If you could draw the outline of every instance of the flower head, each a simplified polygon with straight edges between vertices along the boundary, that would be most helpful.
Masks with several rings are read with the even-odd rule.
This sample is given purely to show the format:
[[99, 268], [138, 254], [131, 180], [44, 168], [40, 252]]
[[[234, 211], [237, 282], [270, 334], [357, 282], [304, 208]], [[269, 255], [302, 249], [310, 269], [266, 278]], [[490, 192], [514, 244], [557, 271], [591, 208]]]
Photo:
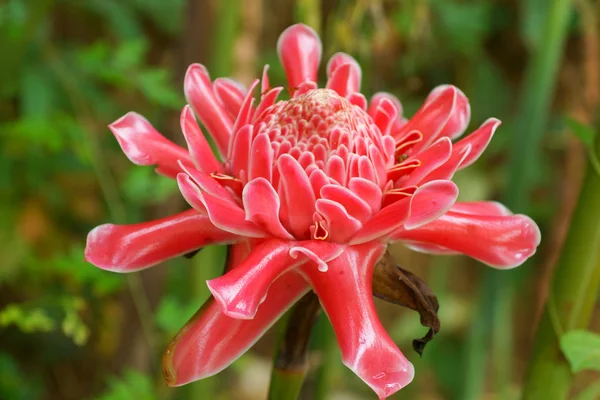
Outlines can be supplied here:
[[[322, 47], [316, 32], [304, 25], [293, 25], [281, 34], [277, 48], [288, 80], [291, 99], [276, 101], [283, 87], [270, 87], [266, 67], [262, 76], [260, 100], [255, 103], [254, 92], [258, 79], [247, 89], [233, 80], [219, 78], [212, 82], [204, 66], [190, 65], [185, 78], [185, 92], [189, 105], [182, 110], [181, 127], [189, 149], [185, 149], [167, 140], [139, 115], [131, 112], [109, 126], [127, 156], [136, 164], [157, 166], [157, 172], [176, 180], [191, 209], [161, 220], [127, 226], [101, 225], [89, 233], [85, 259], [101, 268], [121, 272], [136, 271], [213, 243], [232, 244], [229, 271], [207, 283], [213, 296], [180, 332], [168, 348], [164, 360], [165, 377], [170, 385], [180, 385], [217, 373], [236, 359], [303, 294], [312, 289], [317, 295], [334, 328], [344, 362], [383, 399], [411, 382], [415, 370], [381, 326], [373, 305], [371, 282], [373, 269], [390, 242], [401, 241], [419, 251], [447, 254], [461, 252], [499, 269], [518, 266], [534, 253], [541, 237], [536, 224], [524, 215], [512, 215], [504, 206], [489, 202], [457, 203], [458, 189], [451, 179], [455, 172], [473, 163], [485, 149], [500, 122], [491, 118], [465, 139], [452, 143], [467, 127], [471, 113], [466, 96], [454, 86], [441, 86], [432, 91], [422, 107], [409, 121], [403, 117], [401, 104], [392, 94], [378, 93], [368, 102], [360, 91], [361, 71], [357, 62], [347, 54], [337, 53], [327, 62], [327, 87], [318, 89], [316, 82]], [[203, 124], [214, 141], [223, 163], [214, 156], [195, 118]]]

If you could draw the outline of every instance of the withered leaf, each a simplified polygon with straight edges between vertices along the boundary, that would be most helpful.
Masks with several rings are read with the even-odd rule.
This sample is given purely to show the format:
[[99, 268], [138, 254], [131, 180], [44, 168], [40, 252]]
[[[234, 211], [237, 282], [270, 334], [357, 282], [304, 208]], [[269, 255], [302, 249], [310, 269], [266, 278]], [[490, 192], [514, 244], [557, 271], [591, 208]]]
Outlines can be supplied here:
[[379, 261], [374, 270], [372, 286], [373, 288], [373, 295], [386, 301], [417, 311], [420, 315], [420, 324], [430, 329], [424, 337], [413, 340], [412, 344], [415, 351], [421, 355], [427, 343], [431, 341], [440, 328], [440, 322], [437, 313], [439, 308], [439, 304], [435, 295], [423, 280], [414, 274], [397, 266], [390, 254], [386, 253], [384, 257]]

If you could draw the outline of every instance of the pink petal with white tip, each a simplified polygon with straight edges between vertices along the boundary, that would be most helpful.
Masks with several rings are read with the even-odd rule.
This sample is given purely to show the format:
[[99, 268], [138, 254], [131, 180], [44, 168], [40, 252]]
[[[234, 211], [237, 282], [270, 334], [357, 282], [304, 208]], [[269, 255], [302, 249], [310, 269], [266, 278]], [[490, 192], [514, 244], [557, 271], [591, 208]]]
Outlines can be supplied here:
[[328, 263], [329, 269], [325, 274], [308, 267], [302, 267], [303, 272], [313, 287], [334, 329], [344, 364], [349, 368], [374, 390], [380, 399], [386, 398], [407, 385], [412, 381], [414, 374], [414, 367], [402, 354], [379, 321], [374, 305], [371, 287], [371, 276], [375, 264], [385, 251], [385, 245], [370, 243], [362, 245], [350, 247], [336, 259]]
[[213, 87], [216, 95], [232, 120], [234, 120], [239, 112], [246, 94], [246, 90], [241, 83], [229, 78], [216, 78], [213, 84]]
[[180, 160], [188, 165], [193, 165], [189, 152], [185, 149], [175, 144], [167, 139], [157, 131], [154, 128], [144, 117], [131, 111], [108, 126], [115, 136], [125, 154], [134, 164], [141, 165], [157, 165], [157, 172], [174, 179], [181, 170], [177, 162]]
[[226, 156], [228, 148], [229, 139], [232, 132], [233, 122], [224, 107], [222, 107], [214, 92], [213, 86], [208, 73], [205, 67], [199, 64], [192, 64], [187, 70], [184, 81], [184, 90], [187, 101], [192, 107], [196, 115], [207, 129], [209, 133], [214, 140], [221, 156]]
[[277, 164], [280, 175], [281, 190], [279, 190], [280, 197], [285, 204], [286, 212], [281, 214], [284, 224], [293, 235], [297, 238], [308, 237], [314, 211], [315, 196], [309, 179], [301, 165], [291, 156], [284, 154], [279, 159]]
[[189, 152], [195, 166], [202, 171], [207, 173], [218, 172], [222, 172], [222, 167], [220, 162], [216, 159], [208, 142], [204, 136], [194, 117], [193, 112], [190, 106], [186, 105], [183, 109], [180, 118], [180, 122], [181, 128], [188, 146]]
[[280, 204], [279, 196], [269, 181], [264, 178], [256, 178], [245, 185], [242, 195], [243, 202], [246, 216], [246, 220], [253, 222], [274, 236], [286, 239], [293, 239], [293, 237], [285, 228], [282, 224], [279, 218]]
[[277, 52], [285, 71], [288, 82], [291, 87], [299, 87], [304, 81], [316, 82], [317, 78], [317, 73], [322, 53], [322, 45], [319, 37], [315, 31], [306, 25], [301, 24], [297, 24], [289, 27], [281, 34], [277, 43]]
[[443, 247], [467, 255], [493, 267], [503, 269], [512, 268], [520, 265], [535, 253], [536, 249], [540, 242], [541, 235], [538, 227], [529, 217], [522, 215], [478, 215], [461, 213], [450, 211], [445, 215], [419, 228], [408, 230], [400, 229], [392, 234], [392, 239], [397, 240], [409, 240]]
[[88, 234], [85, 252], [85, 260], [102, 269], [118, 272], [132, 272], [147, 268], [169, 259], [195, 250], [209, 244], [231, 243], [238, 239], [237, 235], [223, 231], [212, 224], [208, 217], [200, 214], [195, 209], [187, 211], [168, 217], [148, 222], [130, 225], [120, 225], [106, 224], [98, 226]]
[[[269, 288], [276, 278], [282, 274], [311, 260], [304, 257], [298, 257], [302, 253], [297, 249], [292, 251], [295, 247], [304, 248], [317, 258], [325, 263], [338, 256], [342, 252], [342, 247], [333, 243], [321, 241], [292, 242], [275, 239], [268, 239], [255, 247], [247, 258], [236, 268], [217, 278], [207, 281], [209, 289], [221, 307], [224, 313], [230, 317], [242, 319], [252, 319], [266, 297]], [[316, 270], [317, 266], [310, 262], [309, 264]]]
[[179, 386], [214, 375], [226, 368], [245, 352], [300, 298], [308, 291], [308, 284], [302, 277], [294, 272], [289, 272], [282, 276], [273, 283], [265, 300], [260, 307], [254, 318], [250, 320], [234, 319], [222, 313], [220, 305], [211, 297], [190, 320], [170, 343], [163, 358], [163, 369], [168, 386]]
[[386, 239], [394, 231], [403, 226], [407, 229], [415, 228], [438, 218], [449, 210], [455, 202], [458, 195], [458, 189], [452, 181], [433, 181], [425, 184], [417, 189], [412, 196], [399, 200], [388, 206], [383, 208], [364, 224], [362, 228], [350, 241], [351, 245], [363, 243], [378, 239]]
[[501, 121], [494, 118], [490, 118], [483, 123], [478, 129], [459, 141], [453, 145], [454, 151], [459, 151], [470, 144], [471, 150], [469, 154], [461, 163], [459, 167], [459, 170], [467, 167], [473, 163], [478, 159], [490, 142], [496, 130], [500, 126]]

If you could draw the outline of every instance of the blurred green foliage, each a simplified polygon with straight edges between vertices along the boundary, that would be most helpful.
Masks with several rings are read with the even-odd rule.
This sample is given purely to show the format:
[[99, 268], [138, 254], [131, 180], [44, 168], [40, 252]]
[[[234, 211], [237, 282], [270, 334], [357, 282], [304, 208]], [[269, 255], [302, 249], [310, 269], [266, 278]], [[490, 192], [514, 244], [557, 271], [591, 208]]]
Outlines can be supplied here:
[[[203, 281], [220, 273], [223, 249], [207, 249], [193, 260], [173, 260], [159, 276], [144, 272], [143, 292], [137, 294], [125, 277], [100, 270], [82, 261], [86, 233], [101, 222], [139, 222], [167, 214], [180, 207], [175, 182], [156, 175], [151, 167], [132, 167], [105, 126], [131, 110], [144, 114], [159, 131], [179, 141], [177, 118], [184, 101], [181, 77], [189, 60], [185, 49], [198, 48], [196, 61], [210, 65], [212, 78], [226, 74], [243, 75], [243, 57], [256, 76], [267, 62], [272, 85], [284, 85], [284, 73], [276, 58], [275, 45], [280, 30], [300, 19], [314, 25], [324, 39], [325, 59], [336, 51], [345, 51], [358, 58], [363, 68], [363, 91], [367, 96], [384, 89], [400, 97], [408, 117], [418, 108], [429, 91], [438, 84], [452, 83], [463, 89], [472, 102], [472, 130], [492, 115], [505, 121], [480, 162], [456, 175], [462, 200], [499, 199], [507, 186], [510, 137], [528, 132], [513, 132], [513, 117], [525, 65], [531, 52], [544, 40], [540, 26], [546, 17], [545, 0], [504, 1], [500, 0], [356, 1], [341, 2], [256, 0], [259, 18], [245, 11], [245, 1], [196, 2], [196, 13], [185, 0], [6, 0], [0, 4], [0, 196], [0, 399], [172, 399], [187, 398], [244, 399], [265, 398], [273, 336], [267, 336], [252, 353], [218, 376], [187, 388], [166, 389], [157, 366], [166, 343], [209, 295]], [[445, 399], [488, 399], [499, 394], [493, 384], [494, 360], [488, 359], [490, 337], [471, 341], [473, 329], [499, 330], [500, 326], [490, 315], [476, 320], [474, 307], [481, 302], [480, 267], [466, 258], [432, 259], [397, 249], [403, 264], [425, 277], [440, 299], [442, 330], [421, 359], [410, 351], [410, 341], [423, 332], [417, 316], [377, 303], [387, 328], [418, 370], [415, 382], [392, 398]], [[580, 153], [569, 152], [562, 117], [581, 108], [581, 83], [565, 75], [558, 88], [561, 100], [554, 105], [543, 142], [535, 179], [527, 195], [531, 202], [528, 212], [552, 238], [559, 208], [565, 206], [563, 189], [573, 178], [564, 166]], [[331, 342], [325, 322], [320, 321], [312, 345], [315, 362], [303, 394], [305, 399], [328, 398], [329, 393], [351, 393], [356, 398], [372, 398], [372, 393], [361, 381], [340, 365], [337, 348], [322, 349]], [[511, 355], [512, 373], [511, 398], [517, 398], [537, 308], [535, 295], [544, 282], [543, 268], [554, 249], [543, 247], [515, 297], [516, 351]], [[147, 344], [138, 319], [148, 319], [130, 304], [137, 295], [146, 296], [154, 315], [145, 323], [156, 343]], [[573, 49], [582, 49], [583, 29], [576, 17], [570, 25], [569, 42]], [[581, 57], [573, 50], [561, 62], [581, 75]], [[571, 123], [570, 127], [585, 144], [596, 129]], [[255, 38], [256, 58], [243, 54], [245, 35]], [[579, 400], [596, 398], [597, 384], [581, 394]], [[214, 34], [201, 37], [194, 28], [206, 26]], [[584, 375], [577, 387], [585, 387], [590, 378]], [[247, 33], [258, 28], [258, 36]]]

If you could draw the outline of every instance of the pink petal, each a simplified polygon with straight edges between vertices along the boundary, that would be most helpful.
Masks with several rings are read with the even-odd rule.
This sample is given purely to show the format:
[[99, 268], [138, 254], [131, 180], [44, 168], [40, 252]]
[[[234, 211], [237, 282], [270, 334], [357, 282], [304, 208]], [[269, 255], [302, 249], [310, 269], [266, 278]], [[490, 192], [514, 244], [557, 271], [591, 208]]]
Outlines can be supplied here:
[[412, 242], [404, 242], [404, 245], [408, 248], [414, 251], [427, 254], [436, 255], [454, 255], [461, 254], [457, 252], [443, 247], [434, 245], [428, 243]]
[[221, 156], [226, 156], [230, 137], [232, 131], [233, 123], [226, 110], [221, 105], [215, 94], [208, 72], [205, 67], [199, 64], [192, 64], [188, 69], [184, 81], [184, 89], [187, 100], [202, 123], [207, 129], [209, 133], [214, 140]]
[[340, 203], [325, 199], [320, 199], [316, 201], [315, 207], [318, 213], [323, 217], [326, 222], [326, 226], [329, 233], [329, 240], [338, 243], [345, 243], [363, 226], [357, 219], [350, 215]]
[[238, 239], [236, 235], [221, 230], [213, 225], [207, 216], [201, 215], [195, 210], [188, 210], [179, 214], [153, 221], [131, 225], [120, 225], [106, 224], [96, 227], [88, 234], [85, 252], [85, 260], [102, 269], [118, 272], [131, 272], [150, 267], [166, 260], [195, 250], [209, 244], [230, 243]]
[[213, 87], [216, 95], [226, 110], [230, 118], [234, 120], [239, 112], [246, 93], [246, 91], [242, 84], [230, 78], [217, 78], [214, 82]]
[[500, 126], [501, 121], [494, 118], [490, 118], [483, 123], [478, 129], [456, 143], [455, 143], [453, 147], [455, 151], [459, 151], [465, 147], [471, 145], [471, 150], [468, 156], [460, 164], [459, 169], [463, 169], [472, 164], [478, 159], [490, 142], [496, 130]]
[[236, 202], [232, 195], [219, 183], [208, 174], [191, 168], [185, 168], [183, 165], [182, 168], [183, 172], [188, 175], [201, 190], [213, 196], [229, 202], [235, 204]]
[[232, 144], [230, 148], [230, 155], [227, 163], [230, 165], [231, 173], [236, 176], [240, 176], [240, 171], [249, 171], [250, 151], [252, 141], [253, 125], [245, 125], [234, 133], [232, 140]]
[[398, 111], [392, 100], [381, 95], [377, 102], [372, 102], [369, 110], [369, 114], [373, 119], [375, 124], [381, 131], [384, 136], [391, 132], [394, 126], [394, 122], [398, 120]]
[[457, 213], [469, 214], [486, 216], [508, 216], [513, 214], [507, 207], [502, 204], [498, 202], [490, 201], [475, 201], [471, 202], [456, 202], [450, 211]]
[[315, 31], [306, 25], [300, 24], [289, 26], [280, 36], [277, 45], [277, 51], [287, 77], [288, 82], [291, 87], [299, 87], [303, 82], [307, 81], [316, 82], [317, 78], [317, 73], [322, 53], [322, 45], [319, 37]]
[[285, 204], [285, 212], [282, 212], [281, 218], [288, 230], [297, 238], [309, 237], [309, 228], [312, 224], [313, 214], [315, 210], [315, 198], [309, 178], [298, 162], [298, 161], [289, 155], [285, 154], [278, 159], [278, 167], [280, 175], [281, 190], [279, 190], [280, 197]]
[[390, 93], [384, 92], [377, 92], [371, 99], [368, 109], [368, 114], [374, 118], [378, 107], [382, 106], [382, 102], [385, 100], [389, 101], [395, 109], [395, 113], [388, 109], [386, 104], [383, 109], [387, 110], [388, 114], [395, 114], [398, 121], [403, 114], [403, 108], [398, 98]]
[[361, 199], [360, 195], [345, 187], [333, 184], [327, 184], [322, 187], [320, 191], [321, 197], [341, 204], [350, 215], [362, 222], [366, 221], [372, 215], [372, 210], [368, 203]]
[[451, 180], [455, 173], [458, 169], [460, 165], [469, 155], [471, 151], [471, 147], [472, 146], [468, 145], [457, 150], [453, 148], [452, 153], [447, 161], [443, 164], [434, 170], [421, 180], [418, 184], [422, 184], [430, 181], [437, 180]]
[[379, 211], [381, 207], [382, 193], [381, 188], [373, 182], [367, 180], [363, 178], [351, 178], [348, 183], [348, 188], [369, 205], [373, 213]]
[[317, 294], [334, 329], [344, 364], [356, 374], [375, 391], [379, 398], [387, 397], [409, 384], [414, 377], [414, 368], [399, 350], [380, 323], [374, 305], [371, 287], [371, 276], [375, 264], [385, 251], [386, 246], [370, 243], [359, 246], [348, 247], [339, 257], [329, 263], [329, 271], [322, 273], [308, 267], [301, 268]]
[[[341, 246], [328, 242], [311, 240], [303, 242], [293, 242], [276, 239], [270, 239], [264, 241], [253, 249], [249, 256], [236, 268], [217, 278], [207, 281], [209, 289], [221, 307], [224, 313], [231, 317], [241, 319], [253, 319], [260, 305], [264, 299], [271, 284], [282, 274], [307, 262], [306, 257], [298, 257], [299, 250], [292, 251], [297, 247], [311, 253], [324, 264], [339, 255], [342, 250]], [[314, 264], [310, 263], [316, 271]]]
[[365, 97], [360, 93], [352, 93], [347, 96], [348, 101], [352, 104], [356, 106], [365, 111], [366, 111], [367, 107], [367, 101]]
[[457, 88], [449, 85], [443, 85], [433, 90], [423, 105], [402, 129], [394, 135], [397, 140], [401, 138], [405, 133], [415, 130], [422, 132], [424, 136], [424, 140], [414, 146], [412, 151], [417, 152], [427, 146], [438, 138], [446, 136], [454, 138], [463, 133], [467, 126], [470, 118], [470, 108], [467, 97]]
[[256, 178], [245, 185], [242, 196], [245, 211], [246, 219], [260, 227], [274, 236], [286, 239], [293, 239], [293, 237], [284, 227], [279, 219], [280, 203], [279, 196], [269, 181], [264, 178]]
[[260, 118], [261, 114], [275, 103], [280, 93], [283, 89], [283, 87], [275, 87], [262, 96], [260, 104], [258, 105], [254, 114], [255, 118]]
[[419, 183], [430, 173], [447, 162], [452, 153], [452, 143], [448, 137], [442, 137], [437, 141], [425, 150], [406, 160], [401, 164], [408, 164], [414, 160], [418, 160], [421, 164], [408, 175], [400, 178], [395, 183], [395, 188], [415, 185]]
[[328, 79], [326, 86], [328, 88], [336, 91], [340, 96], [345, 97], [353, 93], [360, 91], [360, 88], [362, 73], [360, 66], [354, 58], [344, 53], [335, 53], [330, 59], [326, 67]]
[[169, 386], [179, 386], [214, 375], [226, 368], [251, 347], [294, 303], [308, 291], [308, 285], [304, 279], [294, 272], [289, 272], [278, 279], [273, 283], [265, 300], [252, 320], [243, 320], [231, 318], [222, 313], [220, 305], [212, 298], [207, 301], [170, 343], [163, 358], [163, 369], [166, 381]]
[[450, 209], [455, 202], [458, 195], [458, 189], [452, 181], [433, 181], [425, 184], [417, 189], [411, 197], [407, 197], [383, 208], [364, 224], [361, 230], [350, 240], [350, 244], [358, 244], [387, 237], [392, 232], [403, 226], [407, 229], [415, 228], [438, 218]]
[[465, 254], [491, 266], [504, 269], [518, 266], [534, 254], [540, 242], [540, 231], [536, 224], [529, 217], [522, 215], [492, 215], [488, 216], [451, 212], [428, 224], [412, 230], [397, 230], [392, 236], [394, 240], [409, 240], [439, 246]]
[[[250, 84], [247, 93], [240, 110], [238, 114], [232, 129], [233, 134], [246, 125], [251, 123], [254, 111], [253, 105], [255, 100], [253, 96], [253, 92], [260, 80], [256, 79]], [[231, 144], [230, 142], [229, 150], [229, 154], [231, 154]]]
[[186, 105], [183, 109], [180, 118], [180, 125], [188, 146], [189, 152], [195, 166], [202, 171], [207, 173], [218, 172], [222, 172], [222, 167], [219, 161], [215, 157], [209, 144], [199, 127], [194, 117], [193, 112], [190, 106]]
[[177, 176], [178, 185], [183, 196], [190, 205], [202, 212], [206, 212], [214, 225], [225, 231], [233, 233], [241, 236], [261, 238], [265, 236], [265, 232], [254, 223], [245, 220], [245, 213], [243, 209], [228, 200], [223, 199], [202, 191], [194, 185], [190, 178], [187, 174], [182, 173]]
[[144, 117], [131, 111], [108, 126], [115, 136], [125, 154], [134, 164], [141, 165], [158, 165], [157, 172], [174, 179], [177, 175], [181, 171], [177, 162], [179, 160], [188, 165], [193, 165], [189, 152], [185, 149], [171, 142], [158, 132], [154, 128]]
[[271, 141], [266, 133], [260, 133], [253, 139], [250, 156], [250, 163], [248, 177], [249, 181], [259, 177], [266, 178], [269, 182], [272, 178], [273, 154], [273, 150], [271, 146]]

